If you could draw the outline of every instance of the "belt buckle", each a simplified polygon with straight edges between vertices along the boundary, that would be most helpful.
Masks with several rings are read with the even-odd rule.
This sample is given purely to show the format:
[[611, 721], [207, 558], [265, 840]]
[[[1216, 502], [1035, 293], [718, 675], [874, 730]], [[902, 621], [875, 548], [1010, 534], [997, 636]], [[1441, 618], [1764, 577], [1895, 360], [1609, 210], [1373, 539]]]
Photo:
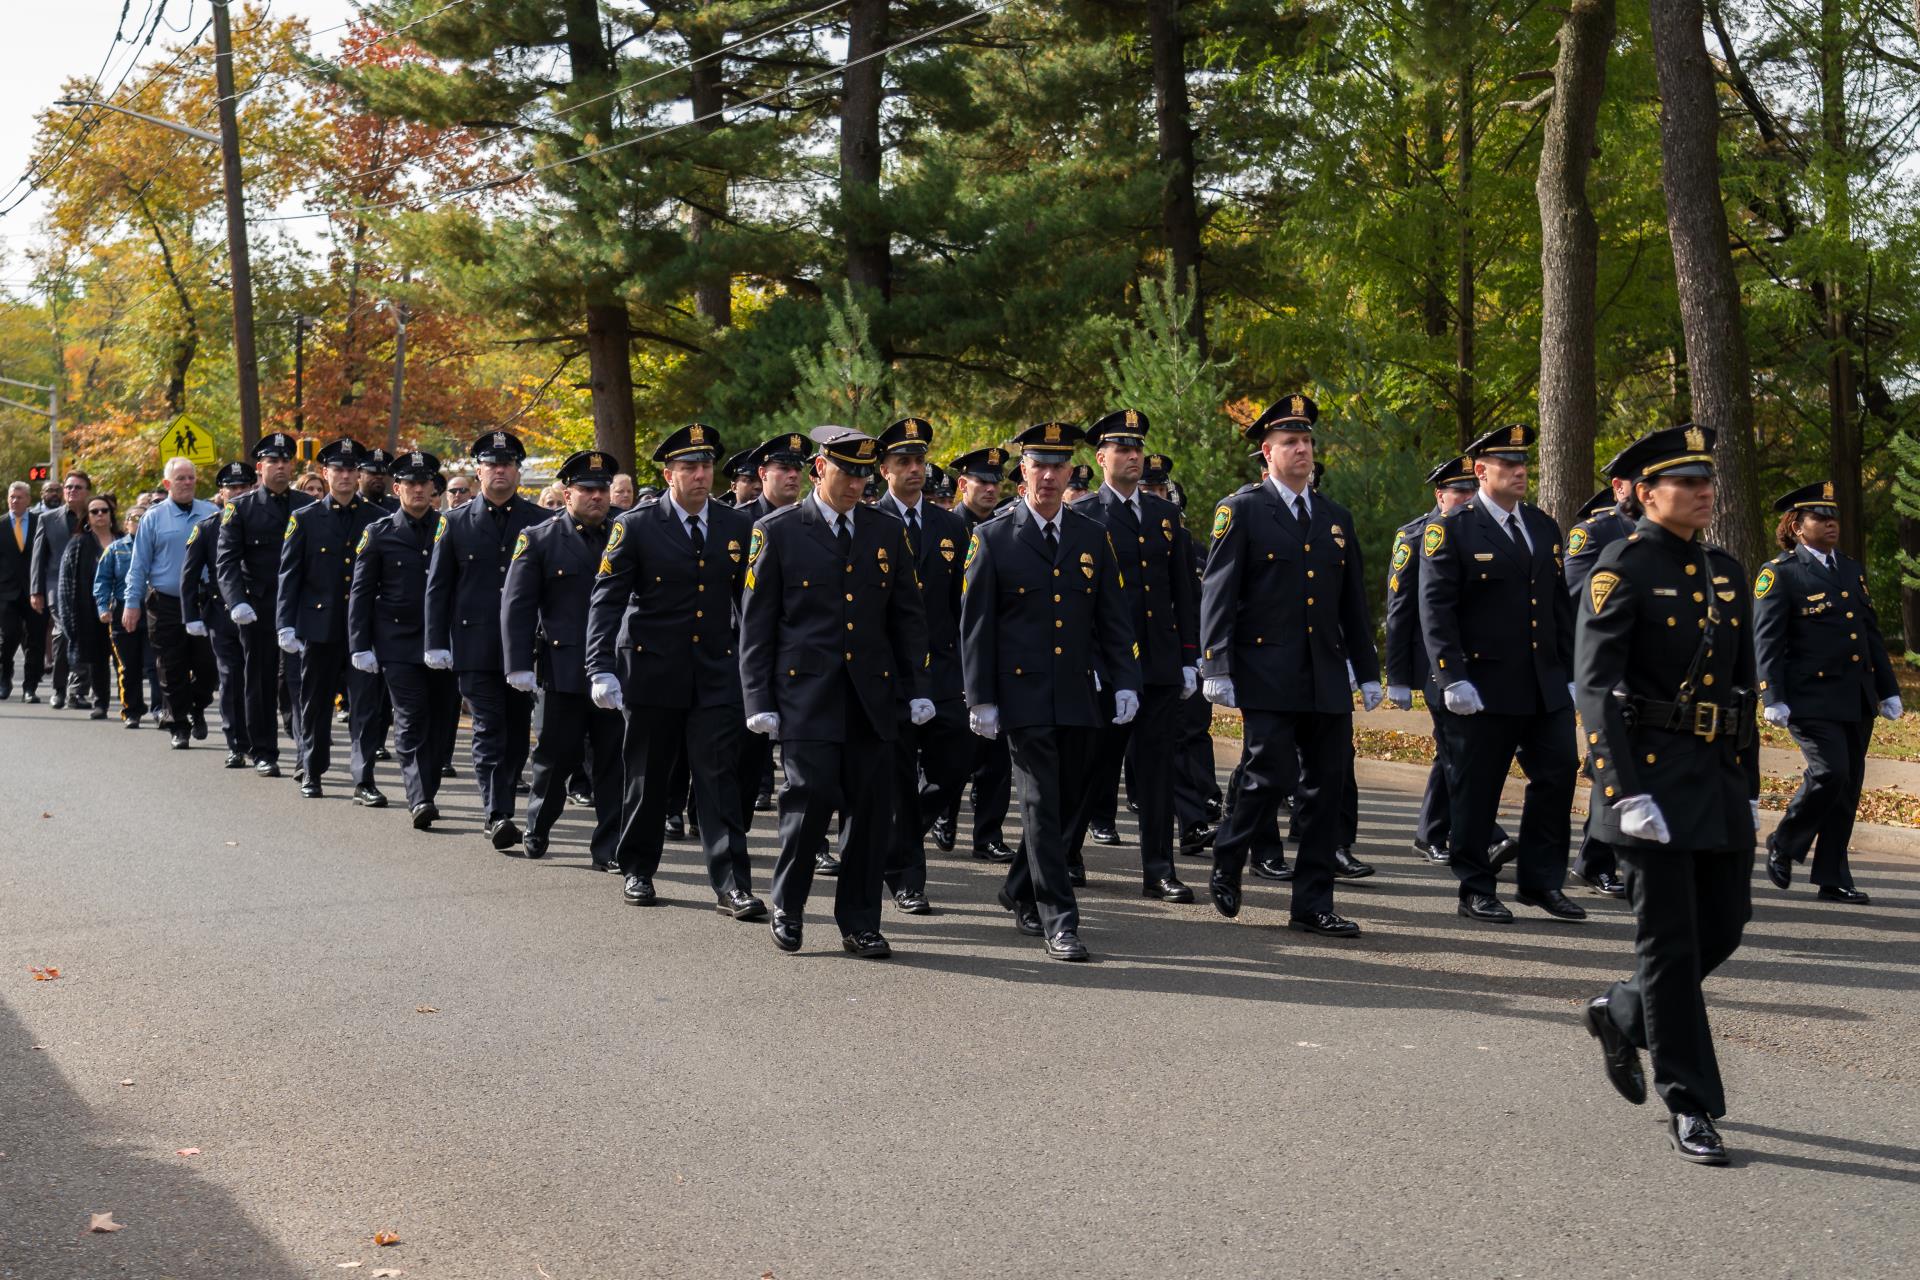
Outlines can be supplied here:
[[1722, 708], [1717, 704], [1707, 702], [1695, 702], [1694, 707], [1693, 733], [1710, 743], [1716, 739], [1719, 728]]

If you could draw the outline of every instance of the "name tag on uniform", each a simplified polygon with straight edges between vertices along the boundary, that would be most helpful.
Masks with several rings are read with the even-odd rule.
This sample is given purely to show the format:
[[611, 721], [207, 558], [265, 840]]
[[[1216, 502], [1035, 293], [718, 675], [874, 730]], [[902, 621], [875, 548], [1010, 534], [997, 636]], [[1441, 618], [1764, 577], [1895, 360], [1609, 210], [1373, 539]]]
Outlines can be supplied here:
[[1825, 599], [1827, 593], [1821, 592], [1819, 593], [1813, 593], [1807, 596], [1807, 600], [1811, 602]]
[[1652, 594], [1656, 596], [1671, 597], [1677, 596], [1678, 592], [1676, 588], [1663, 588], [1657, 587], [1652, 589]]
[[1486, 553], [1474, 553], [1474, 560], [1484, 562], [1491, 561], [1495, 558], [1492, 553]]

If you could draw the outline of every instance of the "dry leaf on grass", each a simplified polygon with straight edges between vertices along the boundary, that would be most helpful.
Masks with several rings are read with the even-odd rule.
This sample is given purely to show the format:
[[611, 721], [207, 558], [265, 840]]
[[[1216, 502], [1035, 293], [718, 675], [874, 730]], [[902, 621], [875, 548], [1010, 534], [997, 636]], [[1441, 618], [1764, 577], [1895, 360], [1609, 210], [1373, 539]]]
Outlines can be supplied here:
[[90, 1215], [89, 1233], [107, 1233], [116, 1232], [123, 1229], [124, 1224], [119, 1224], [113, 1220], [112, 1211], [104, 1213], [95, 1213]]
[[427, 1005], [420, 1005], [416, 1007], [416, 1012], [422, 1014], [434, 1014], [440, 1011], [435, 1006]]
[[373, 1241], [376, 1245], [384, 1247], [394, 1245], [400, 1242], [400, 1238], [396, 1232], [388, 1231], [379, 1231], [373, 1237]]
[[188, 1147], [175, 1150], [178, 1156], [189, 1157], [201, 1154], [201, 1150], [196, 1147]]

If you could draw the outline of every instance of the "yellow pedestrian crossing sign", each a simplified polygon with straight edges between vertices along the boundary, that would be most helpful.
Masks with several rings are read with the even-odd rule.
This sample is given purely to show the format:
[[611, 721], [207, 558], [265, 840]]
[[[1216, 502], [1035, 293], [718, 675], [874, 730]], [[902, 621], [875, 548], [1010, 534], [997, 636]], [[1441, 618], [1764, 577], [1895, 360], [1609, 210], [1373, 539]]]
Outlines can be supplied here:
[[211, 433], [183, 412], [166, 427], [160, 439], [159, 448], [161, 465], [173, 457], [184, 457], [193, 462], [197, 469], [204, 471], [216, 465], [217, 459], [216, 445]]

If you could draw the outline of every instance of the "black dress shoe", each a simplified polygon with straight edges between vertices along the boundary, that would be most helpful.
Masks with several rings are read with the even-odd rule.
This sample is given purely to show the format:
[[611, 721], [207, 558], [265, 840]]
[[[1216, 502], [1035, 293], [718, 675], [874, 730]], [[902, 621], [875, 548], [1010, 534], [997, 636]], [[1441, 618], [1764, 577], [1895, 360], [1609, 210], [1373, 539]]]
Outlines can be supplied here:
[[683, 816], [676, 814], [667, 817], [665, 821], [665, 832], [666, 838], [676, 840], [684, 839], [686, 834], [686, 828]]
[[63, 694], [55, 693], [52, 698], [50, 704], [53, 709], [58, 710], [64, 709], [69, 705], [68, 700]]
[[1515, 896], [1521, 903], [1541, 909], [1558, 918], [1569, 920], [1580, 920], [1588, 918], [1585, 909], [1572, 901], [1562, 890], [1552, 889], [1536, 893], [1524, 890], [1518, 891]]
[[1084, 863], [1069, 863], [1067, 868], [1069, 884], [1077, 887], [1087, 885], [1087, 875]]
[[90, 720], [105, 720], [108, 716], [109, 712], [107, 707], [103, 705], [97, 705], [92, 707], [89, 713]]
[[497, 850], [504, 851], [522, 840], [522, 832], [511, 818], [501, 818], [489, 824], [486, 830], [493, 847]]
[[594, 803], [592, 793], [570, 788], [566, 792], [568, 802], [581, 808], [591, 808]]
[[1071, 930], [1062, 930], [1046, 939], [1045, 946], [1046, 954], [1051, 958], [1068, 962], [1087, 962], [1090, 958], [1089, 952], [1079, 939], [1076, 932]]
[[440, 816], [436, 806], [431, 802], [422, 802], [411, 808], [411, 818], [413, 827], [417, 830], [427, 830]]
[[1768, 835], [1766, 843], [1766, 865], [1768, 876], [1777, 889], [1786, 890], [1790, 887], [1792, 878], [1792, 864], [1790, 859], [1777, 850], [1777, 833]]
[[325, 794], [319, 776], [311, 776], [302, 781], [300, 785], [300, 793], [307, 799], [320, 798]]
[[31, 704], [37, 704], [41, 701], [36, 692], [28, 691], [22, 694], [22, 703]]
[[376, 748], [374, 755], [375, 760], [381, 762], [389, 762], [392, 758], [391, 753], [386, 746], [381, 746]]
[[1669, 1118], [1668, 1137], [1675, 1150], [1683, 1159], [1703, 1165], [1724, 1166], [1730, 1162], [1719, 1134], [1708, 1117], [1700, 1113], [1676, 1113]]
[[1140, 812], [1138, 802], [1130, 797], [1126, 804], [1127, 811], [1137, 814]]
[[1303, 915], [1290, 916], [1289, 929], [1335, 938], [1351, 938], [1359, 936], [1360, 930], [1357, 924], [1331, 911], [1316, 911]]
[[1429, 863], [1437, 865], [1449, 865], [1451, 860], [1451, 852], [1445, 845], [1434, 845], [1417, 839], [1412, 842], [1414, 851]]
[[255, 762], [254, 769], [256, 775], [265, 778], [278, 778], [282, 776], [277, 761], [260, 760]]
[[372, 784], [361, 784], [354, 789], [353, 796], [355, 804], [363, 807], [374, 808], [386, 807], [388, 803], [387, 797]]
[[516, 794], [530, 794], [530, 785], [524, 777], [516, 779], [514, 786], [514, 790]]
[[540, 860], [547, 854], [550, 839], [546, 836], [538, 836], [528, 831], [523, 838], [522, 847], [523, 855], [527, 858], [533, 860]]
[[1821, 886], [1818, 891], [1817, 898], [1822, 901], [1837, 902], [1858, 905], [1867, 905], [1870, 901], [1870, 897], [1867, 893], [1843, 886]]
[[755, 796], [753, 806], [754, 812], [772, 812], [775, 807], [775, 802], [771, 792], [762, 792]]
[[1493, 895], [1475, 893], [1460, 901], [1457, 911], [1461, 916], [1484, 922], [1504, 924], [1513, 922], [1512, 912]]
[[899, 890], [891, 894], [898, 908], [908, 914], [923, 915], [932, 914], [931, 905], [924, 892], [916, 890]]
[[1608, 996], [1600, 996], [1588, 1001], [1585, 1012], [1585, 1021], [1590, 1034], [1599, 1041], [1603, 1052], [1604, 1070], [1609, 1081], [1626, 1100], [1635, 1105], [1645, 1104], [1648, 1096], [1646, 1080], [1637, 1048], [1610, 1016]]
[[1488, 864], [1495, 877], [1517, 856], [1518, 849], [1517, 840], [1511, 836], [1491, 846], [1488, 852]]
[[1089, 837], [1093, 843], [1104, 846], [1116, 846], [1120, 844], [1120, 838], [1115, 828], [1111, 825], [1094, 824], [1089, 826]]
[[1624, 881], [1615, 873], [1603, 870], [1589, 876], [1576, 871], [1571, 874], [1584, 883], [1595, 893], [1615, 898], [1625, 898], [1627, 891]]
[[1291, 881], [1295, 872], [1280, 854], [1252, 859], [1252, 872], [1260, 878], [1277, 881]]
[[123, 727], [130, 730], [136, 730], [142, 727], [142, 717], [138, 716], [133, 716], [125, 719]]
[[802, 947], [803, 931], [802, 921], [796, 917], [790, 917], [783, 912], [776, 911], [773, 915], [770, 926], [773, 941], [777, 948], [785, 952], [796, 952]]
[[736, 889], [722, 894], [717, 901], [717, 910], [737, 920], [752, 921], [764, 918], [768, 910], [763, 901], [746, 892]]
[[1036, 905], [1017, 901], [1003, 888], [997, 892], [997, 901], [1002, 908], [1013, 913], [1015, 926], [1020, 933], [1029, 936], [1041, 936], [1043, 931]]
[[224, 759], [223, 767], [230, 770], [243, 769], [249, 766], [246, 756], [239, 752], [229, 752]]
[[843, 950], [859, 958], [880, 959], [890, 958], [892, 954], [890, 946], [884, 936], [877, 931], [865, 930], [843, 935]]
[[1001, 840], [996, 840], [974, 847], [974, 857], [993, 863], [1004, 863], [1012, 861], [1015, 855], [1014, 851]]
[[6, 701], [11, 695], [11, 686], [0, 685], [0, 702]]
[[1337, 878], [1355, 880], [1368, 877], [1376, 873], [1374, 867], [1355, 858], [1349, 847], [1341, 846], [1334, 850], [1334, 874]]
[[451, 778], [456, 777], [458, 772], [456, 767], [453, 764], [449, 763], [442, 766], [441, 775], [444, 778]]
[[170, 733], [170, 744], [172, 749], [177, 750], [189, 749], [190, 743], [189, 735], [183, 731], [178, 731]]
[[1177, 878], [1171, 876], [1158, 879], [1144, 886], [1143, 896], [1173, 903], [1190, 903], [1194, 901], [1193, 891]]
[[196, 712], [191, 715], [191, 736], [195, 741], [205, 740], [208, 735], [208, 727], [203, 713]]
[[1207, 820], [1212, 823], [1218, 823], [1223, 815], [1222, 803], [1218, 800], [1210, 798], [1204, 802], [1204, 810], [1207, 815]]
[[830, 878], [838, 877], [842, 865], [829, 849], [823, 848], [815, 854], [815, 875]]
[[624, 900], [631, 905], [647, 906], [656, 905], [658, 898], [651, 878], [637, 874], [630, 874], [625, 877], [623, 892]]
[[80, 711], [92, 710], [94, 704], [90, 699], [74, 698], [66, 701], [64, 705], [73, 710]]
[[1221, 915], [1230, 918], [1238, 917], [1241, 905], [1241, 886], [1238, 874], [1230, 873], [1217, 866], [1210, 875], [1209, 889], [1217, 910]]
[[942, 853], [952, 853], [956, 843], [956, 833], [953, 825], [942, 817], [935, 820], [931, 828], [931, 833], [934, 844]]
[[1189, 856], [1196, 856], [1201, 854], [1213, 845], [1217, 832], [1211, 824], [1203, 822], [1188, 826], [1181, 834], [1179, 844], [1179, 853]]

